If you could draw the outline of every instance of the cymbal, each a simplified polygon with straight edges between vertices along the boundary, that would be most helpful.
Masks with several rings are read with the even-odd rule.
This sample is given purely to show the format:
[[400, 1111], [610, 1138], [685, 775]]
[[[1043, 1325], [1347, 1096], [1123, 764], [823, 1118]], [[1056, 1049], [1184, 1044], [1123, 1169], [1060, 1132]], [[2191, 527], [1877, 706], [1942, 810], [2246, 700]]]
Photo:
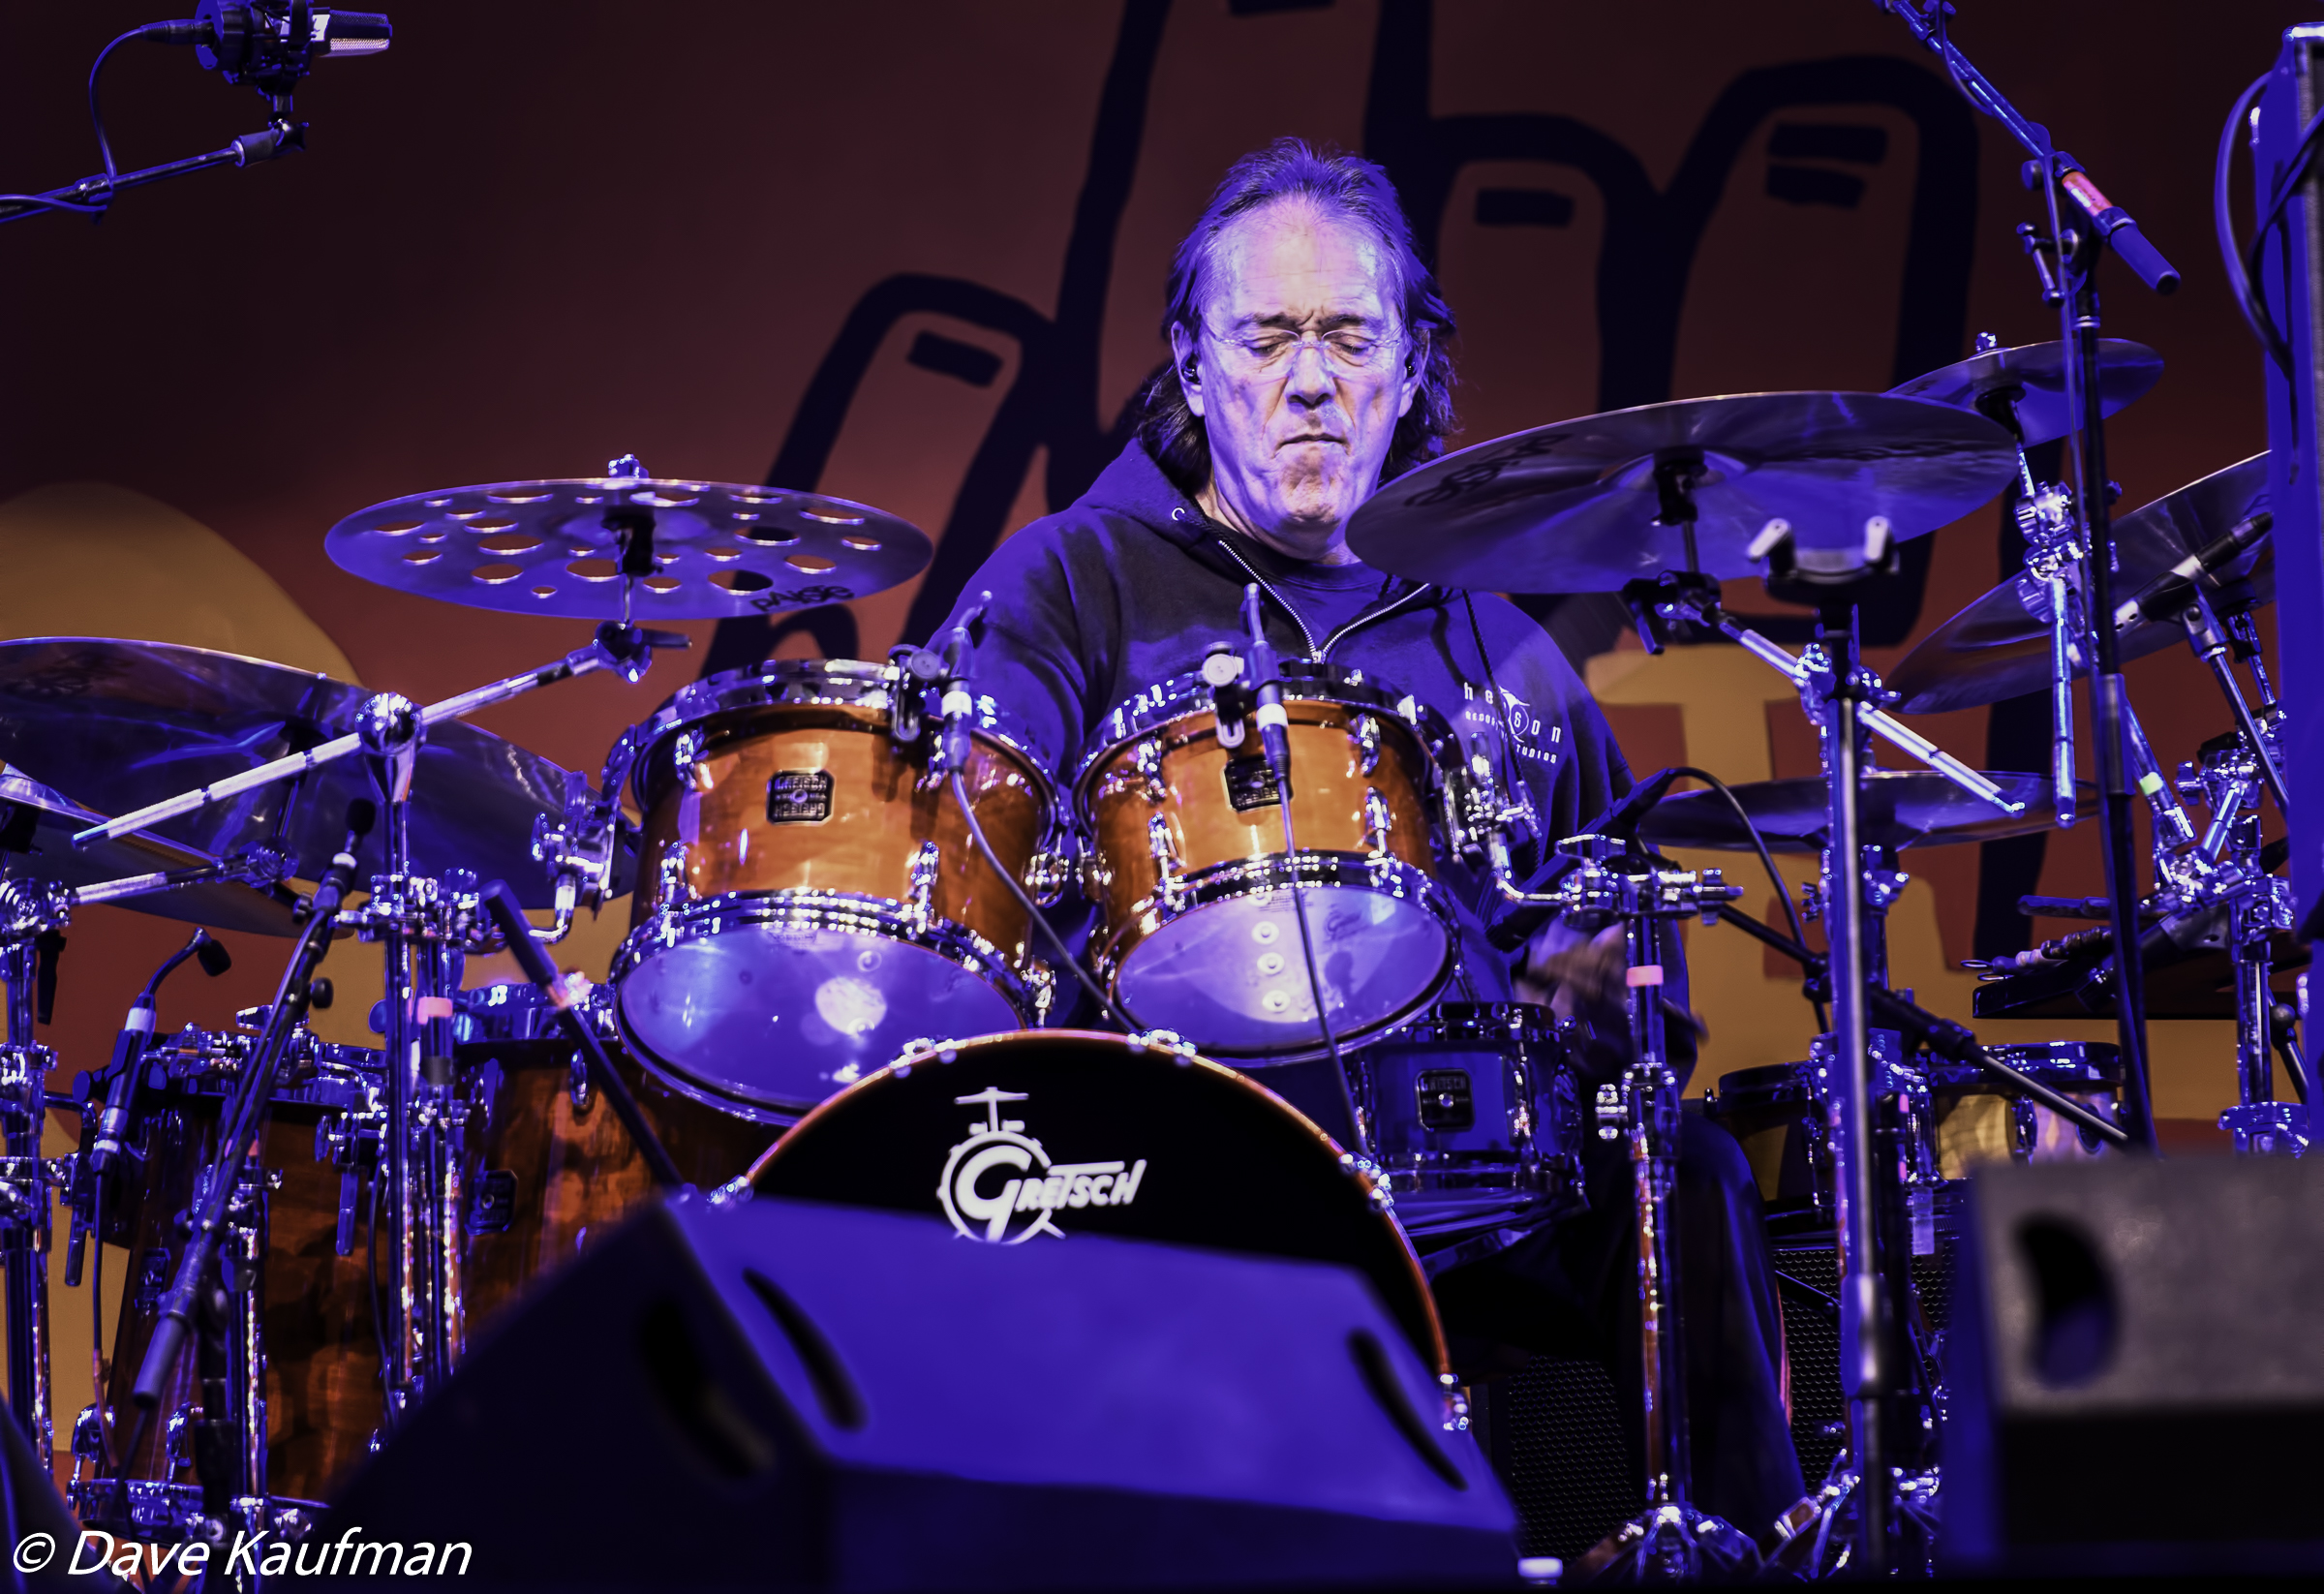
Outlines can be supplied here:
[[[1925, 770], [1867, 771], [1859, 812], [1864, 843], [1893, 848], [1989, 841], [2045, 830], [2054, 823], [2049, 777], [2005, 772], [1986, 775], [2025, 811], [2011, 815], [1963, 790], [1942, 775]], [[1821, 779], [1802, 778], [1751, 782], [1730, 787], [1772, 852], [1821, 851], [1828, 821], [1826, 786]], [[1749, 851], [1752, 841], [1716, 790], [1693, 790], [1666, 798], [1650, 811], [1639, 829], [1640, 838], [1655, 846]], [[2095, 787], [2088, 782], [2078, 783], [2079, 811], [2095, 809]]]
[[1355, 512], [1348, 525], [1348, 546], [1366, 563], [1406, 577], [1483, 590], [1550, 593], [1615, 591], [1634, 578], [1688, 568], [1725, 579], [1765, 570], [1750, 551], [1774, 520], [1786, 522], [1802, 552], [1863, 550], [1870, 517], [1886, 517], [1893, 540], [1924, 535], [1993, 499], [2016, 472], [2016, 451], [2005, 430], [1979, 414], [1922, 400], [1874, 394], [1792, 392], [1704, 397], [1609, 413], [1521, 432], [1457, 451], [1389, 481]]
[[[218, 860], [145, 834], [102, 841], [82, 850], [72, 846], [71, 836], [107, 817], [67, 799], [13, 768], [0, 773], [0, 873], [70, 887], [87, 886], [152, 873], [212, 865]], [[234, 879], [197, 881], [133, 898], [116, 899], [110, 905], [218, 929], [288, 937], [293, 931], [289, 902]]]
[[[647, 476], [638, 475], [507, 482], [411, 495], [377, 505], [342, 519], [326, 536], [325, 550], [338, 566], [372, 582], [413, 594], [495, 611], [596, 620], [623, 618], [624, 588], [630, 588], [630, 616], [641, 623], [742, 617], [861, 598], [899, 585], [928, 567], [933, 544], [916, 526], [870, 506], [814, 493]], [[654, 572], [630, 583], [620, 575], [625, 541], [633, 528], [651, 528]]]
[[[2062, 340], [1980, 352], [1967, 359], [1919, 376], [1889, 390], [1892, 395], [1923, 399], [1980, 414], [1978, 399], [2016, 388], [2020, 395], [2009, 403], [2027, 447], [2064, 436], [2080, 424], [2067, 403], [2066, 377], [2070, 349]], [[2160, 378], [2164, 362], [2153, 349], [2127, 340], [2101, 338], [2099, 390], [2103, 414], [2110, 415], [2147, 393]]]
[[[1977, 706], [2047, 690], [2051, 680], [2051, 632], [2046, 588], [2022, 574], [1993, 589], [1939, 627], [1900, 661], [1885, 683], [1902, 695], [1897, 711], [1916, 715]], [[2263, 452], [2215, 473], [2111, 522], [2120, 564], [2112, 588], [2123, 598], [2267, 506], [2267, 455]], [[2274, 576], [2271, 539], [2266, 538], [2222, 570], [2214, 604], [2236, 611], [2273, 601]], [[2183, 640], [2184, 630], [2167, 620], [2143, 619], [2117, 633], [2125, 660], [2159, 651]], [[2086, 659], [2075, 671], [2077, 678], [2089, 673]]]
[[[98, 638], [43, 638], [0, 642], [0, 759], [109, 813], [122, 813], [322, 742], [349, 729], [369, 693], [362, 688], [260, 659], [185, 646]], [[506, 880], [526, 906], [548, 905], [553, 888], [530, 851], [534, 815], [562, 813], [568, 776], [561, 767], [473, 725], [451, 721], [429, 730], [417, 761], [410, 818], [414, 871], [431, 875], [455, 867]], [[348, 808], [354, 798], [376, 798], [364, 757], [354, 755], [162, 823], [148, 833], [216, 858], [252, 843], [278, 846], [299, 877], [317, 878], [344, 841]], [[377, 823], [358, 852], [359, 875], [382, 872], [385, 825]]]

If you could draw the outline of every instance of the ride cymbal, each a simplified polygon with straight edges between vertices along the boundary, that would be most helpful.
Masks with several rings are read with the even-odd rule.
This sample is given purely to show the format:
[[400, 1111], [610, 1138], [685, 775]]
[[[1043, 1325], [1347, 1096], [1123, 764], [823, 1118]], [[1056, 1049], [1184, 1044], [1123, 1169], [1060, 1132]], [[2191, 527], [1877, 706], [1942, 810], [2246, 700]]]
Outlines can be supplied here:
[[[1864, 843], [1896, 848], [1996, 840], [2048, 829], [2055, 822], [2048, 777], [2008, 773], [1986, 774], [2024, 812], [2006, 814], [1936, 772], [1919, 770], [1868, 770], [1859, 810]], [[1772, 852], [1820, 851], [1828, 825], [1827, 788], [1821, 779], [1802, 778], [1748, 782], [1730, 788]], [[1716, 790], [1694, 790], [1664, 798], [1640, 823], [1639, 838], [1656, 846], [1749, 851], [1751, 837]], [[2080, 810], [2089, 812], [2096, 802], [2095, 785], [2079, 782]]]
[[1789, 392], [1691, 399], [1589, 416], [1507, 436], [1450, 454], [1388, 482], [1352, 515], [1347, 543], [1361, 560], [1397, 575], [1481, 590], [1542, 593], [1605, 592], [1665, 570], [1697, 570], [1721, 579], [1760, 573], [1786, 533], [1802, 566], [1843, 566], [1861, 559], [1867, 544], [1920, 536], [1995, 498], [2016, 472], [2016, 449], [2004, 429], [1980, 415], [1939, 403], [1879, 394]]

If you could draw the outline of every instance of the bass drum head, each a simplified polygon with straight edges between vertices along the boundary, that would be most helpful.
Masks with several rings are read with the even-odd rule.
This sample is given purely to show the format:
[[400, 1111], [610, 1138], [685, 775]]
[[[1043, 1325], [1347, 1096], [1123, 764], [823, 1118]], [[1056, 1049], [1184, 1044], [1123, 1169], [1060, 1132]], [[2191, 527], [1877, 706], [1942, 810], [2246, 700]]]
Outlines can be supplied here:
[[1374, 1202], [1369, 1180], [1342, 1164], [1340, 1149], [1308, 1120], [1252, 1080], [1197, 1057], [1096, 1031], [1046, 1030], [986, 1036], [918, 1052], [825, 1102], [781, 1138], [750, 1171], [753, 1192], [941, 1217], [971, 1241], [1044, 1244], [1078, 1234], [1098, 1234], [1345, 1265], [1362, 1272], [1429, 1366], [1449, 1371], [1442, 1333], [1424, 1276], [1401, 1231]]
[[981, 1034], [1015, 1029], [1024, 1020], [993, 984], [937, 951], [875, 935], [820, 927], [747, 923], [700, 933], [640, 957], [618, 980], [617, 1012], [622, 1029], [646, 1061], [673, 1085], [716, 1105], [732, 1103], [792, 1118], [868, 1075], [930, 1033]]
[[[1324, 1045], [1290, 891], [1277, 888], [1235, 896], [1189, 909], [1144, 937], [1123, 959], [1115, 989], [1136, 1024], [1184, 1034], [1205, 1050], [1254, 1067], [1316, 1052]], [[1355, 887], [1304, 885], [1300, 893], [1337, 1039], [1344, 1041], [1378, 1031], [1422, 1005], [1447, 978], [1452, 942], [1444, 921], [1419, 900]]]

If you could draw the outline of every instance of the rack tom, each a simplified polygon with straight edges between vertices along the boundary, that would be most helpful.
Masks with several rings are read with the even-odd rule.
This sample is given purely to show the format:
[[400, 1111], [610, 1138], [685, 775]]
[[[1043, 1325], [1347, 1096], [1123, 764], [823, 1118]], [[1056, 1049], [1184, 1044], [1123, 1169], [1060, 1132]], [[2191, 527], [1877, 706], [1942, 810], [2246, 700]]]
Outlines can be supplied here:
[[1428, 1004], [1452, 972], [1456, 939], [1430, 849], [1435, 772], [1422, 738], [1423, 710], [1356, 670], [1288, 660], [1284, 668], [1295, 854], [1284, 850], [1283, 801], [1245, 713], [1229, 711], [1222, 727], [1219, 690], [1201, 675], [1177, 676], [1110, 713], [1076, 782], [1076, 807], [1094, 850], [1084, 887], [1102, 906], [1102, 924], [1090, 942], [1095, 967], [1137, 1025], [1175, 1031], [1205, 1052], [1248, 1066], [1319, 1055], [1323, 1042], [1290, 887], [1298, 882], [1335, 1036], [1344, 1042], [1386, 1030]]
[[[607, 790], [627, 777], [645, 819], [631, 931], [612, 965], [619, 1029], [640, 1061], [680, 1090], [730, 1113], [781, 1123], [887, 1062], [915, 1037], [1009, 1031], [1042, 1020], [1050, 975], [1029, 954], [1027, 914], [977, 850], [942, 770], [924, 683], [897, 666], [845, 660], [770, 660], [755, 669], [714, 675], [687, 688], [622, 740], [606, 769]], [[984, 699], [979, 699], [963, 781], [979, 823], [1002, 865], [1040, 893], [1058, 883], [1045, 848], [1055, 812], [1052, 784]]]

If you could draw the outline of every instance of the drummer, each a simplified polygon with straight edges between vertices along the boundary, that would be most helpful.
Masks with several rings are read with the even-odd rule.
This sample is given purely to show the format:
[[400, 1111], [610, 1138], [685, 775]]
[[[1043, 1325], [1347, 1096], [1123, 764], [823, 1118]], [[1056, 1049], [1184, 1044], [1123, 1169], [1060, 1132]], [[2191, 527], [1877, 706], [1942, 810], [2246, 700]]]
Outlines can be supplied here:
[[[1013, 711], [1036, 753], [1059, 772], [1077, 768], [1108, 712], [1139, 691], [1197, 667], [1211, 643], [1242, 644], [1238, 609], [1246, 583], [1262, 587], [1269, 638], [1283, 655], [1359, 668], [1438, 711], [1525, 812], [1516, 836], [1520, 885], [1539, 880], [1551, 857], [1544, 841], [1575, 833], [1631, 782], [1600, 710], [1547, 634], [1505, 598], [1402, 580], [1361, 564], [1345, 542], [1347, 518], [1384, 480], [1437, 455], [1453, 427], [1452, 316], [1416, 252], [1394, 190], [1379, 166], [1286, 138], [1237, 163], [1175, 256], [1164, 325], [1173, 358], [1146, 386], [1134, 438], [1079, 502], [1008, 538], [965, 589], [993, 596], [974, 636], [976, 688]], [[1758, 1534], [1803, 1491], [1779, 1395], [1780, 1322], [1755, 1186], [1736, 1142], [1689, 1115], [1681, 1158], [1681, 1236], [1698, 1502]], [[1439, 1297], [1465, 1373], [1483, 1374], [1535, 1351], [1602, 1356], [1636, 1383], [1634, 1272], [1621, 1149], [1606, 1147], [1591, 1171], [1592, 1211], [1439, 1278]], [[1596, 1061], [1611, 1077], [1627, 1045], [1618, 944], [1536, 944], [1513, 964], [1483, 934], [1498, 899], [1489, 879], [1444, 859], [1464, 940], [1452, 996], [1481, 1001], [1551, 996], [1605, 1038]], [[1267, 1080], [1328, 1123], [1340, 1091], [1296, 1067], [1267, 1069]], [[1671, 1052], [1681, 1069], [1693, 1067], [1693, 1037], [1674, 1024]]]

